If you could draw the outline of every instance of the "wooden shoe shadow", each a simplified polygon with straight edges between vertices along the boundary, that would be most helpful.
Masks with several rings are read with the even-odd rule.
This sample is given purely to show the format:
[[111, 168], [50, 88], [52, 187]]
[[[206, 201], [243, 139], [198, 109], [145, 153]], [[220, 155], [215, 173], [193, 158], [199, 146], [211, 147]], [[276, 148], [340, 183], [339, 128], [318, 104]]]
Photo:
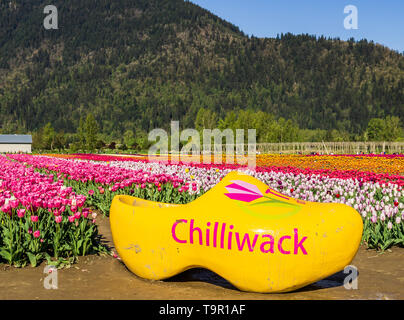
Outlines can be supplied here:
[[[163, 280], [165, 282], [205, 282], [224, 288], [238, 291], [243, 292], [238, 289], [225, 279], [213, 272], [207, 269], [201, 268], [193, 268], [195, 269], [190, 269], [170, 278]], [[292, 292], [291, 293], [314, 291], [331, 288], [343, 286], [344, 284], [344, 279], [348, 276], [342, 270], [326, 278]], [[359, 272], [353, 279], [354, 280], [359, 276]], [[284, 294], [289, 294], [287, 293], [281, 293]]]

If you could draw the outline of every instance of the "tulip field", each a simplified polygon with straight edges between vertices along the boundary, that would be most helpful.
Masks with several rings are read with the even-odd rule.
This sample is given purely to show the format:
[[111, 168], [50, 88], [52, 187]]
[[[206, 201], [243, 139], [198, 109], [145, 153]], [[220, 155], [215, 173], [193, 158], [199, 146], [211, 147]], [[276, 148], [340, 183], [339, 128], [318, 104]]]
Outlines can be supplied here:
[[35, 168], [16, 161], [12, 161], [0, 155], [0, 203], [1, 207], [0, 218], [0, 255], [7, 263], [17, 266], [23, 266], [28, 263], [34, 266], [46, 258], [51, 263], [53, 257], [57, 260], [64, 259], [73, 259], [78, 256], [102, 250], [97, 240], [97, 228], [94, 223], [95, 213], [91, 213], [91, 209], [87, 207], [85, 195], [76, 194], [71, 187], [66, 187], [61, 179], [52, 175], [45, 175], [38, 172]]
[[45, 259], [52, 263], [92, 253], [105, 251], [98, 241], [98, 231], [95, 219], [97, 214], [108, 215], [112, 198], [118, 194], [126, 194], [155, 201], [180, 204], [190, 202], [214, 186], [231, 170], [240, 170], [254, 176], [281, 193], [306, 201], [344, 203], [353, 207], [362, 215], [364, 223], [363, 243], [370, 248], [384, 250], [394, 245], [404, 246], [404, 157], [400, 155], [345, 155], [341, 156], [267, 155], [257, 156], [257, 168], [253, 170], [239, 165], [182, 163], [176, 164], [148, 161], [146, 157], [126, 157], [84, 154], [68, 155], [43, 155], [9, 154], [0, 156], [0, 261], [16, 266], [35, 265]]

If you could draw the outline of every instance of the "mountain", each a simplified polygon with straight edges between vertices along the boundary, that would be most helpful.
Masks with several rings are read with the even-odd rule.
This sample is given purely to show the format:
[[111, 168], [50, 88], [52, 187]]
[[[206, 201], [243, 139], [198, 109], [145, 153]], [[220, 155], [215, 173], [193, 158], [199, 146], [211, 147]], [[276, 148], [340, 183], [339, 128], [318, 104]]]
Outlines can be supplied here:
[[313, 36], [285, 34], [274, 38], [262, 38], [248, 37], [236, 27], [195, 4], [180, 0], [123, 0], [119, 1], [99, 0], [53, 0], [52, 4], [58, 8], [58, 30], [46, 30], [42, 24], [46, 15], [43, 11], [49, 1], [33, 0], [10, 0], [0, 2], [0, 124], [3, 133], [14, 132], [33, 132], [50, 122], [57, 131], [76, 132], [80, 118], [92, 113], [98, 122], [102, 133], [117, 137], [128, 129], [148, 131], [156, 127], [167, 128], [171, 119], [180, 120], [181, 127], [194, 127], [196, 116], [201, 107], [211, 110], [223, 119], [230, 110], [260, 110], [275, 116], [293, 120], [302, 128], [337, 129], [360, 135], [365, 129], [371, 118], [394, 115], [404, 119], [404, 55], [372, 42], [319, 38]]

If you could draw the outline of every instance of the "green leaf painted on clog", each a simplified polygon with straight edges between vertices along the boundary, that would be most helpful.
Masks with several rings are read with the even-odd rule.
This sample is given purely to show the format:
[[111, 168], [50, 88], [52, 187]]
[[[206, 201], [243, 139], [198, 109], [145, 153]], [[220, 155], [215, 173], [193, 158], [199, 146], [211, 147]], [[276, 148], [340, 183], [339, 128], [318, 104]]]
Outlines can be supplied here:
[[276, 204], [281, 207], [299, 207], [300, 209], [300, 206], [292, 203], [288, 203], [280, 200], [276, 200], [272, 199], [270, 200], [257, 202], [250, 205], [252, 206], [263, 205]]
[[[301, 210], [301, 206], [294, 206], [296, 207], [288, 212], [276, 214], [270, 213], [264, 213], [255, 211], [252, 207], [252, 204], [251, 206], [247, 206], [241, 203], [238, 203], [239, 208], [244, 212], [252, 216], [257, 217], [263, 219], [279, 219], [286, 218], [292, 216], [296, 214]], [[274, 206], [279, 208], [281, 206], [277, 203], [268, 203], [267, 206]]]

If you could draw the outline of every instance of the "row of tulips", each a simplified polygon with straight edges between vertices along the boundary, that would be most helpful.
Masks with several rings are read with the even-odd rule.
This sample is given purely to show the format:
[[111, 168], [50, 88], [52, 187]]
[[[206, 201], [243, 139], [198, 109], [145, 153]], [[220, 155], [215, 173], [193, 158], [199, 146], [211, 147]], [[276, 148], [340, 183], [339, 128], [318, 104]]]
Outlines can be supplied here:
[[[396, 175], [404, 175], [404, 155], [382, 155], [378, 154], [360, 155], [279, 155], [261, 154], [256, 156], [256, 163], [258, 167], [292, 167], [301, 169], [322, 170], [328, 170], [340, 172], [347, 171], [353, 171], [368, 172], [373, 174], [380, 173]], [[100, 161], [128, 161], [151, 160], [146, 156], [121, 156], [105, 155], [83, 154], [74, 154], [72, 155], [64, 155], [64, 157], [76, 159]], [[203, 163], [203, 158], [198, 156], [194, 157], [180, 158], [189, 162], [192, 160], [199, 163]], [[213, 155], [210, 163], [214, 162]], [[223, 163], [225, 163], [225, 157], [223, 157]], [[238, 162], [233, 159], [234, 164]], [[62, 155], [54, 155], [59, 157]], [[155, 157], [157, 161], [159, 157]]]
[[96, 216], [87, 206], [86, 197], [75, 193], [71, 187], [63, 186], [63, 181], [52, 175], [44, 175], [21, 163], [10, 160], [0, 155], [0, 259], [14, 266], [24, 266], [29, 263], [34, 266], [46, 259], [49, 264], [59, 264], [65, 262], [72, 263], [78, 256], [106, 250], [99, 244], [97, 227], [94, 220]]
[[87, 203], [91, 206], [99, 210], [104, 214], [108, 214], [110, 205], [114, 196], [118, 194], [127, 194], [155, 201], [165, 202], [186, 203], [196, 198], [195, 188], [178, 176], [164, 172], [154, 173], [140, 169], [124, 168], [107, 164], [82, 161], [75, 161], [42, 156], [34, 156], [22, 154], [7, 155], [11, 159], [32, 167], [44, 174], [56, 176], [63, 180], [64, 185], [71, 187], [78, 194], [83, 194], [88, 195], [87, 199]]
[[[328, 156], [272, 155], [258, 155], [256, 171], [263, 172], [268, 172], [275, 171], [282, 172], [286, 171], [306, 175], [318, 174], [332, 178], [349, 179], [356, 179], [363, 182], [395, 183], [400, 186], [404, 186], [404, 158], [399, 155], [391, 155], [387, 156], [375, 155], [360, 156], [356, 155], [348, 156]], [[111, 162], [142, 162], [146, 163], [155, 162], [161, 163], [158, 157], [148, 159], [147, 157], [129, 157], [105, 155], [83, 154], [75, 154], [73, 155], [64, 155], [64, 159], [71, 159], [93, 161], [110, 163]], [[200, 163], [178, 162], [182, 165], [208, 169], [212, 166], [221, 170], [229, 169], [236, 170], [245, 167], [235, 164], [206, 164]], [[59, 158], [62, 155], [51, 155]], [[365, 171], [370, 168], [374, 171]]]
[[[65, 184], [72, 186], [77, 193], [88, 194], [88, 202], [95, 207], [107, 212], [112, 199], [115, 194], [128, 194], [156, 201], [175, 203], [185, 203], [191, 201], [211, 188], [224, 176], [232, 170], [237, 169], [246, 171], [276, 190], [293, 197], [303, 200], [321, 202], [337, 202], [344, 203], [353, 207], [362, 215], [365, 227], [363, 237], [364, 242], [371, 248], [385, 249], [393, 245], [404, 245], [404, 193], [402, 189], [402, 176], [396, 174], [395, 179], [389, 180], [383, 176], [370, 173], [357, 172], [340, 174], [325, 174], [320, 170], [306, 170], [290, 167], [268, 167], [251, 170], [246, 168], [217, 165], [171, 165], [141, 160], [137, 161], [112, 161], [100, 162], [100, 156], [95, 156], [98, 162], [86, 160], [71, 160], [22, 155], [12, 155], [13, 159], [32, 165], [47, 174], [56, 174], [63, 175]], [[99, 179], [99, 176], [110, 175], [108, 180]], [[97, 172], [103, 173], [98, 176]]]

